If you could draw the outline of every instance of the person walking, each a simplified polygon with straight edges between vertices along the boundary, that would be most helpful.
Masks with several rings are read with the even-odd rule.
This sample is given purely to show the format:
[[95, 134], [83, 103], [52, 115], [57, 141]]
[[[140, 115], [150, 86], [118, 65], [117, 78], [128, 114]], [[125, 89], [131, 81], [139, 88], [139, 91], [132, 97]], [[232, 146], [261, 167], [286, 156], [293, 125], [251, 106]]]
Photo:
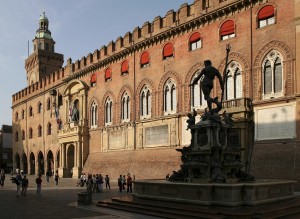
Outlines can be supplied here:
[[130, 193], [132, 193], [132, 179], [130, 175], [131, 174], [128, 174], [127, 179], [127, 194], [130, 190]]
[[25, 174], [24, 175], [22, 181], [22, 194], [21, 192], [22, 196], [26, 196], [28, 185], [29, 183], [27, 178]]
[[54, 178], [56, 185], [58, 185], [58, 181], [59, 177], [57, 172]]
[[106, 189], [109, 188], [110, 190], [110, 179], [108, 175], [105, 176], [105, 181]]
[[0, 179], [0, 183], [2, 188], [4, 186], [5, 176], [5, 174], [3, 170], [1, 170]]
[[20, 195], [20, 192], [22, 184], [22, 177], [19, 170], [17, 170], [17, 174], [15, 178], [15, 182], [17, 186], [17, 197], [21, 196]]
[[122, 192], [123, 188], [122, 178], [123, 178], [121, 174], [119, 178], [118, 177], [118, 182], [119, 192]]
[[41, 194], [41, 188], [42, 182], [41, 175], [40, 173], [37, 179], [36, 177], [37, 191], [37, 196], [39, 197]]

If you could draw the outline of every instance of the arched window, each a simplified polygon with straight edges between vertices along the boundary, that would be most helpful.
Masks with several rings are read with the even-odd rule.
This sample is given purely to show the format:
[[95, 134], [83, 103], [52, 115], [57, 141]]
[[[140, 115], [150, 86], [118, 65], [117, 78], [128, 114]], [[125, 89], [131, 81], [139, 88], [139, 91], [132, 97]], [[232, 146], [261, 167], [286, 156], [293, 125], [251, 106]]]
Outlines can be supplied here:
[[149, 66], [150, 64], [150, 57], [148, 52], [143, 52], [141, 56], [140, 61], [141, 68], [144, 68]]
[[169, 43], [166, 44], [163, 49], [163, 59], [165, 59], [169, 58], [174, 57], [173, 44], [169, 42]]
[[261, 28], [270, 25], [275, 24], [275, 8], [273, 6], [269, 5], [264, 7], [258, 12], [257, 18], [258, 24], [258, 28]]
[[41, 137], [42, 135], [42, 126], [40, 124], [38, 127], [38, 137]]
[[52, 124], [49, 122], [47, 126], [47, 135], [51, 135], [52, 131]]
[[15, 114], [15, 123], [16, 121], [17, 123], [18, 119], [19, 116], [17, 111]]
[[96, 86], [97, 78], [96, 74], [93, 74], [91, 77], [90, 81], [91, 85], [91, 87], [95, 87]]
[[25, 132], [26, 131], [22, 130], [22, 140], [25, 140]]
[[19, 135], [17, 130], [15, 133], [15, 140], [17, 143], [19, 139]]
[[121, 75], [125, 75], [128, 74], [129, 65], [127, 60], [123, 61], [123, 62], [121, 66]]
[[229, 65], [227, 69], [227, 73], [225, 91], [225, 98], [228, 100], [240, 98], [242, 97], [242, 86], [243, 88], [242, 81], [241, 68], [240, 64], [235, 61], [232, 61]]
[[30, 126], [29, 131], [29, 139], [32, 139], [33, 137], [33, 130]]
[[109, 68], [108, 67], [105, 71], [105, 81], [111, 81], [111, 69]]
[[189, 50], [191, 51], [201, 48], [202, 45], [201, 36], [199, 32], [196, 32], [192, 34], [189, 40]]
[[121, 116], [122, 122], [129, 122], [130, 118], [130, 98], [127, 93], [128, 92], [125, 92], [122, 97], [122, 105]]
[[112, 102], [110, 98], [108, 97], [105, 104], [105, 123], [106, 127], [107, 125], [111, 125], [112, 123]]
[[140, 96], [140, 117], [143, 118], [150, 118], [151, 116], [151, 92], [147, 86], [145, 85], [142, 89]]
[[26, 110], [22, 109], [22, 119], [25, 119], [25, 111]]
[[40, 101], [38, 104], [38, 113], [42, 113], [42, 103]]
[[222, 25], [220, 29], [220, 36], [221, 40], [224, 40], [235, 37], [235, 24], [233, 20], [229, 20], [225, 21]]
[[98, 123], [98, 108], [96, 103], [94, 101], [91, 106], [91, 128], [96, 128]]
[[172, 114], [176, 113], [177, 109], [177, 103], [176, 86], [175, 84], [170, 78], [165, 85], [164, 88], [164, 113], [165, 115]]
[[32, 106], [29, 106], [29, 116], [33, 116], [33, 110]]
[[283, 60], [281, 55], [278, 51], [274, 50], [273, 50], [268, 53], [263, 62], [263, 67], [262, 65], [263, 73], [263, 99], [267, 99], [279, 97], [283, 96], [283, 64]]
[[51, 104], [50, 98], [48, 98], [47, 101], [47, 110], [50, 110]]
[[[195, 85], [191, 86], [191, 109], [203, 109], [207, 107], [207, 103], [205, 99], [204, 100], [204, 95], [202, 91], [201, 82], [203, 80], [204, 76], [202, 76]], [[191, 84], [194, 80], [200, 73], [200, 71], [199, 71], [195, 73], [190, 83]]]

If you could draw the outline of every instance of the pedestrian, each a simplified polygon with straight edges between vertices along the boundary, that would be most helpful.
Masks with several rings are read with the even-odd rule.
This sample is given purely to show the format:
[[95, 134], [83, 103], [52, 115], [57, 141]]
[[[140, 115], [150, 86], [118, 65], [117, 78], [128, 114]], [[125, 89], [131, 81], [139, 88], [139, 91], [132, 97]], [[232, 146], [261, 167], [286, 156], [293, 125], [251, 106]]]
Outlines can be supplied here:
[[49, 183], [50, 173], [48, 170], [46, 173], [46, 177], [47, 183]]
[[125, 174], [124, 176], [123, 174], [122, 181], [122, 186], [123, 188], [121, 189], [125, 190], [126, 180]]
[[110, 190], [110, 179], [108, 175], [105, 176], [105, 181], [106, 189], [109, 188]]
[[0, 177], [0, 182], [2, 188], [4, 185], [5, 178], [5, 174], [3, 170], [1, 170]]
[[59, 177], [57, 172], [54, 178], [56, 183], [56, 185], [58, 185], [58, 181]]
[[130, 174], [128, 174], [127, 179], [127, 194], [130, 190], [130, 193], [132, 193], [132, 177], [131, 179]]
[[97, 180], [98, 190], [99, 192], [103, 192], [103, 178], [101, 174], [99, 174]]
[[119, 192], [122, 192], [123, 188], [122, 179], [123, 178], [121, 174], [119, 178], [118, 177], [118, 182]]
[[39, 174], [37, 179], [36, 177], [37, 191], [37, 196], [39, 197], [41, 194], [41, 187], [42, 183], [41, 174]]
[[97, 192], [97, 179], [95, 173], [92, 177], [92, 183], [93, 181], [92, 188], [93, 193]]
[[17, 197], [21, 196], [20, 195], [20, 191], [22, 184], [22, 178], [19, 170], [17, 170], [17, 174], [15, 178], [15, 182], [17, 186]]
[[29, 183], [27, 178], [25, 174], [24, 175], [22, 181], [22, 196], [26, 196], [28, 185]]

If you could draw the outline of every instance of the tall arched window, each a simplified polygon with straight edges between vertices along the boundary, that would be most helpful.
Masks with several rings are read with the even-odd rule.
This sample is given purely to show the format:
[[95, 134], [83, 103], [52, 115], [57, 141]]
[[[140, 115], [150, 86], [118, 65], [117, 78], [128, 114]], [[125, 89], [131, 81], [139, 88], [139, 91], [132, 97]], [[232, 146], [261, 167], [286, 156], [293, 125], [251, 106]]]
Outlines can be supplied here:
[[263, 67], [262, 65], [263, 73], [263, 99], [267, 99], [279, 97], [283, 96], [283, 63], [282, 65], [283, 60], [281, 55], [278, 51], [274, 50], [273, 50], [268, 53], [263, 62]]
[[220, 29], [220, 36], [221, 40], [224, 40], [235, 37], [235, 24], [233, 20], [229, 20], [225, 21], [222, 25]]
[[257, 18], [258, 24], [258, 28], [261, 28], [270, 25], [275, 24], [275, 8], [271, 5], [270, 5], [263, 7], [258, 13]]
[[172, 114], [176, 113], [177, 109], [177, 98], [176, 89], [176, 85], [173, 81], [172, 79], [169, 79], [165, 85], [164, 88], [164, 113], [165, 115]]
[[96, 103], [94, 101], [91, 106], [91, 128], [96, 128], [98, 123], [98, 108]]
[[33, 130], [30, 126], [29, 131], [29, 139], [32, 139], [33, 137]]
[[190, 51], [197, 50], [195, 49], [201, 48], [202, 45], [201, 36], [199, 32], [196, 32], [192, 34], [189, 40], [189, 47]]
[[105, 104], [105, 123], [106, 127], [107, 125], [111, 125], [112, 123], [112, 102], [110, 98], [108, 97]]
[[25, 132], [26, 131], [22, 130], [22, 140], [25, 140]]
[[163, 49], [163, 59], [165, 59], [169, 58], [174, 57], [173, 44], [169, 42], [169, 43], [166, 44]]
[[40, 124], [38, 127], [38, 137], [41, 137], [42, 135], [42, 126]]
[[240, 98], [242, 97], [242, 86], [243, 88], [242, 81], [241, 68], [240, 64], [235, 61], [232, 61], [229, 65], [227, 69], [227, 73], [225, 91], [225, 98], [228, 100]]
[[150, 118], [151, 116], [151, 93], [148, 87], [148, 86], [145, 85], [142, 89], [140, 96], [140, 117], [143, 118]]
[[127, 93], [128, 92], [125, 92], [122, 97], [122, 103], [121, 116], [122, 122], [129, 122], [130, 118], [130, 98]]
[[22, 119], [25, 119], [25, 111], [26, 110], [22, 109]]
[[42, 113], [42, 103], [40, 101], [38, 104], [38, 113]]
[[32, 106], [29, 106], [29, 116], [33, 116], [33, 110]]
[[[207, 107], [207, 103], [205, 99], [204, 100], [204, 95], [202, 91], [201, 82], [203, 80], [204, 76], [198, 80], [197, 84], [191, 86], [191, 109], [202, 109]], [[190, 83], [191, 84], [194, 80], [200, 73], [200, 71], [199, 71], [195, 73]]]
[[47, 126], [47, 135], [51, 135], [52, 131], [52, 124], [49, 122]]

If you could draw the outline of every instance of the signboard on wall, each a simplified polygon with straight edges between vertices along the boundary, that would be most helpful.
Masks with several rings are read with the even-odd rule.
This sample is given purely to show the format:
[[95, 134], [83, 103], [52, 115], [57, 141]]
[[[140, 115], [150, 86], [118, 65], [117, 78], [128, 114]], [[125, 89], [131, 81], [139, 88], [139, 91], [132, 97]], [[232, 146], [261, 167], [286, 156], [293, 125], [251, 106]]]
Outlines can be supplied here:
[[289, 103], [283, 104], [273, 106], [263, 107], [257, 107], [254, 109], [255, 115], [255, 141], [265, 140], [286, 139], [291, 139], [296, 137], [296, 133], [295, 108], [295, 103]]

